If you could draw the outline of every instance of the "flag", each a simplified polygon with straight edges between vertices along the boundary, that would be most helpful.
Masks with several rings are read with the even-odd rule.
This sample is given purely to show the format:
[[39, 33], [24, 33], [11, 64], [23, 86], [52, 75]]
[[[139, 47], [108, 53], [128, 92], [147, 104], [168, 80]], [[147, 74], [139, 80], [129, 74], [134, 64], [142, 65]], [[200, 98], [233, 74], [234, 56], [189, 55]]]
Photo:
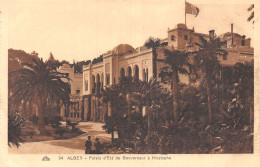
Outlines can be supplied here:
[[195, 15], [195, 18], [199, 13], [199, 8], [198, 8], [194, 5], [187, 2], [185, 4], [185, 12], [186, 14], [190, 14]]

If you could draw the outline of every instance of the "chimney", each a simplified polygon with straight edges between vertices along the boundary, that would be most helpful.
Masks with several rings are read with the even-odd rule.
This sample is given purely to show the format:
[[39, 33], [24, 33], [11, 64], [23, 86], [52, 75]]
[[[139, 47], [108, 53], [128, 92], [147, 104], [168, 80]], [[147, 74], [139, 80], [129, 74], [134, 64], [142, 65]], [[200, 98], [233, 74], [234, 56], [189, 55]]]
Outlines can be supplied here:
[[232, 46], [234, 42], [232, 41], [234, 41], [233, 34], [233, 23], [231, 23], [231, 32], [232, 42]]
[[214, 31], [216, 30], [210, 30], [209, 33], [210, 38], [214, 38]]

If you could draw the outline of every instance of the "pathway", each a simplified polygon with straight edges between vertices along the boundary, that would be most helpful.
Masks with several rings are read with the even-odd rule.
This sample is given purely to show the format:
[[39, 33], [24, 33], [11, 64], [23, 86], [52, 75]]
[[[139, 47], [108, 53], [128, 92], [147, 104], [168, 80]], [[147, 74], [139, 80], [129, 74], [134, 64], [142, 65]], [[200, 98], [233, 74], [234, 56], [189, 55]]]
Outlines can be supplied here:
[[[87, 132], [86, 133], [70, 139], [56, 140], [47, 141], [35, 142], [28, 142], [22, 143], [20, 147], [18, 148], [14, 147], [8, 148], [9, 153], [14, 154], [84, 154], [85, 152], [85, 142], [87, 138], [87, 136], [91, 136], [92, 138], [91, 139], [93, 147], [92, 149], [94, 149], [94, 142], [96, 137], [98, 137], [101, 143], [111, 141], [111, 135], [106, 133], [104, 130], [102, 130], [103, 123], [85, 122], [81, 122], [75, 127], [80, 128], [81, 131]], [[64, 126], [64, 121], [63, 124]]]

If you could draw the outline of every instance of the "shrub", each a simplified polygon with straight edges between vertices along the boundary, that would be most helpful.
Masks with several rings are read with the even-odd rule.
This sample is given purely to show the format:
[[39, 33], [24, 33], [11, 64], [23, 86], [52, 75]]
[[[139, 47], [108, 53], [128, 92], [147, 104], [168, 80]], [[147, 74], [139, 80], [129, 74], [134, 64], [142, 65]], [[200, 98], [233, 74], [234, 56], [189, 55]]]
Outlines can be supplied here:
[[23, 137], [22, 133], [21, 128], [24, 124], [25, 123], [25, 119], [17, 112], [8, 111], [8, 145], [11, 146], [10, 144], [12, 144], [18, 147], [20, 146], [20, 142], [23, 142]]

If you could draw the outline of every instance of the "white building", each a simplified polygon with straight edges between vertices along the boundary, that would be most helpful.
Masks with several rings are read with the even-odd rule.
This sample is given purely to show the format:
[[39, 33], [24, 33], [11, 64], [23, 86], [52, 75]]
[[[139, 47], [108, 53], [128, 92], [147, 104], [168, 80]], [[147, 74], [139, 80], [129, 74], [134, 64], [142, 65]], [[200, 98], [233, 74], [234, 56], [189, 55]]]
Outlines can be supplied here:
[[[152, 49], [148, 49], [142, 46], [134, 49], [130, 44], [120, 44], [111, 50], [103, 54], [98, 61], [90, 63], [89, 65], [83, 66], [83, 75], [74, 74], [74, 70], [65, 65], [60, 69], [60, 72], [68, 73], [72, 80], [72, 97], [75, 95], [80, 97], [79, 107], [81, 110], [79, 117], [85, 121], [104, 121], [105, 114], [109, 113], [109, 109], [108, 105], [104, 105], [100, 98], [95, 95], [100, 92], [101, 88], [119, 83], [119, 78], [122, 76], [131, 76], [139, 79], [143, 81], [148, 81], [152, 76], [153, 63], [152, 62]], [[229, 53], [226, 59], [221, 59], [221, 64], [225, 66], [229, 65], [233, 65], [237, 62], [244, 62], [253, 59], [254, 52], [250, 45], [250, 39], [233, 32], [233, 27], [230, 32], [220, 35], [221, 40], [226, 40], [227, 44], [226, 48]], [[196, 33], [193, 29], [189, 29], [183, 24], [178, 24], [174, 29], [168, 30], [168, 37], [161, 41], [169, 47], [173, 46], [175, 49], [180, 50], [194, 51], [199, 49], [195, 43], [201, 43], [199, 36], [203, 36], [205, 39], [209, 39], [210, 35], [215, 35], [214, 30], [209, 31], [209, 34]], [[163, 60], [163, 49], [157, 49], [158, 58]], [[157, 63], [157, 72], [164, 65], [161, 63]], [[69, 116], [74, 118], [74, 113]], [[76, 84], [76, 82], [80, 82], [80, 84]], [[183, 80], [187, 80], [184, 77]]]

